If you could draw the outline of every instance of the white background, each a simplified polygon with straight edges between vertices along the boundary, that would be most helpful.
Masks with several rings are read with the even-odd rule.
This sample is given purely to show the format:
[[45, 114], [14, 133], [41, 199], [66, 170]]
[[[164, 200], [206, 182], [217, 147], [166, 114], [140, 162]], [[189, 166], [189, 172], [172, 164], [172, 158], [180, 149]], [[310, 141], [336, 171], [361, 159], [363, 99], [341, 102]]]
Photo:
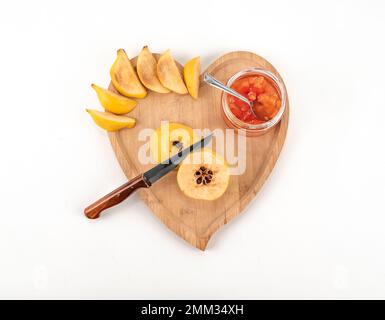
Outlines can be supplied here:
[[[0, 5], [1, 156], [0, 161], [0, 298], [338, 298], [385, 298], [385, 152], [384, 148], [385, 130], [384, 76], [385, 68], [385, 5], [383, 1], [180, 1], [94, 1], [7, 1]], [[272, 174], [255, 200], [246, 211], [214, 236], [205, 252], [194, 249], [168, 230], [135, 195], [98, 221], [87, 220], [82, 213], [85, 206], [124, 182], [125, 178], [114, 156], [105, 132], [97, 128], [83, 109], [99, 107], [91, 82], [106, 86], [109, 81], [109, 69], [118, 48], [124, 48], [132, 57], [147, 43], [155, 53], [171, 48], [176, 59], [183, 63], [192, 56], [201, 55], [204, 68], [223, 53], [236, 50], [249, 50], [262, 55], [275, 65], [285, 80], [290, 98], [291, 111], [288, 135], [282, 153]]]

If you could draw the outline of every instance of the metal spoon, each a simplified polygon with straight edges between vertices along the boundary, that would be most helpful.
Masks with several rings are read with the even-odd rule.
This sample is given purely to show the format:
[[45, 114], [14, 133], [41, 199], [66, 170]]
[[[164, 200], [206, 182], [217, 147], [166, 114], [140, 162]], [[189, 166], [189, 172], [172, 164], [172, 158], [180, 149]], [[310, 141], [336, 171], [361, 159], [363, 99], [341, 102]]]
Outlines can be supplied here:
[[234, 90], [228, 87], [216, 79], [211, 75], [207, 73], [205, 73], [203, 77], [204, 82], [233, 96], [243, 101], [248, 104], [251, 111], [256, 118], [258, 118], [254, 110], [254, 107], [253, 102], [248, 99]]

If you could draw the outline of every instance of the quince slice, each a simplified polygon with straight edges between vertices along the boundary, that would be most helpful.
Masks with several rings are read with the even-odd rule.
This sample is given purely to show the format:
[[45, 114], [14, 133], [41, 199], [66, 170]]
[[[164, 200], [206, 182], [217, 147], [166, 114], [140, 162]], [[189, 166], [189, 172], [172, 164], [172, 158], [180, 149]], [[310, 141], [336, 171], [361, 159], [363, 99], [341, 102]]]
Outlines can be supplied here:
[[91, 85], [95, 91], [101, 104], [106, 110], [115, 114], [124, 114], [128, 113], [134, 109], [137, 104], [135, 100], [130, 99], [118, 94], [100, 87], [94, 84]]
[[198, 98], [199, 85], [200, 69], [200, 57], [195, 57], [187, 62], [184, 68], [184, 79], [188, 90], [190, 94], [194, 99]]
[[117, 57], [115, 61], [110, 70], [111, 81], [118, 92], [127, 97], [144, 98], [147, 94], [146, 90], [143, 86], [139, 80], [137, 75], [126, 53], [122, 48], [117, 51]]
[[157, 62], [155, 58], [146, 45], [141, 51], [138, 57], [137, 62], [137, 72], [140, 80], [145, 87], [153, 91], [160, 93], [169, 93], [170, 91], [162, 85], [157, 76]]
[[158, 61], [157, 66], [157, 74], [160, 81], [163, 86], [170, 90], [179, 94], [187, 94], [188, 92], [183, 80], [182, 76], [169, 50], [166, 50], [161, 56]]
[[192, 153], [185, 159], [181, 162], [177, 175], [177, 183], [182, 192], [187, 196], [194, 199], [207, 200], [211, 201], [219, 198], [224, 194], [229, 184], [230, 177], [228, 167], [224, 159], [219, 155], [206, 148], [205, 148]]
[[192, 128], [182, 124], [176, 123], [168, 123], [160, 125], [162, 127], [157, 128], [151, 136], [150, 139], [150, 152], [152, 159], [158, 163], [166, 160], [172, 156], [176, 154], [185, 148], [198, 141], [199, 137], [195, 133]]
[[119, 130], [123, 128], [131, 128], [135, 126], [136, 120], [132, 118], [125, 116], [121, 116], [116, 115], [106, 112], [101, 112], [96, 110], [86, 109], [86, 110], [91, 116], [96, 124], [100, 127], [108, 131], [115, 131]]

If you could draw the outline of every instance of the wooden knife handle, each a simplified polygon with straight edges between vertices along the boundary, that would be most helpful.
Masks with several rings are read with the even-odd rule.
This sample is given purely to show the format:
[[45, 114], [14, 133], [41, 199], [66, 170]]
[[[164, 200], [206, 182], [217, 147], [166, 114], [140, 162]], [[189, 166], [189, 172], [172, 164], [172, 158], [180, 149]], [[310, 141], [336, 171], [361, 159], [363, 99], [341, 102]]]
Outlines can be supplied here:
[[99, 217], [101, 212], [106, 209], [116, 205], [123, 201], [129, 196], [136, 190], [140, 188], [148, 188], [151, 184], [145, 180], [144, 176], [142, 175], [137, 176], [121, 186], [100, 199], [86, 208], [85, 208], [84, 212], [87, 217], [91, 219], [95, 219]]

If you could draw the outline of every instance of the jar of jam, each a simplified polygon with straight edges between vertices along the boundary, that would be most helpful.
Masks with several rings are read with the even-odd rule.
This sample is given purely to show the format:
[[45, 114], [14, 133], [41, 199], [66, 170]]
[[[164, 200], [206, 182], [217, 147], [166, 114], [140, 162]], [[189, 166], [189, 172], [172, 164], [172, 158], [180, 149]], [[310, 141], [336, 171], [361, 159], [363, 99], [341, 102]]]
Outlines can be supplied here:
[[280, 121], [285, 111], [287, 95], [285, 87], [282, 81], [271, 72], [260, 68], [250, 68], [241, 71], [232, 76], [228, 81], [227, 85], [253, 102], [254, 108], [254, 113], [250, 108], [248, 104], [241, 100], [226, 93], [222, 93], [222, 114], [224, 119], [228, 126], [235, 129], [240, 133], [246, 133], [247, 136], [258, 136], [266, 133]]

